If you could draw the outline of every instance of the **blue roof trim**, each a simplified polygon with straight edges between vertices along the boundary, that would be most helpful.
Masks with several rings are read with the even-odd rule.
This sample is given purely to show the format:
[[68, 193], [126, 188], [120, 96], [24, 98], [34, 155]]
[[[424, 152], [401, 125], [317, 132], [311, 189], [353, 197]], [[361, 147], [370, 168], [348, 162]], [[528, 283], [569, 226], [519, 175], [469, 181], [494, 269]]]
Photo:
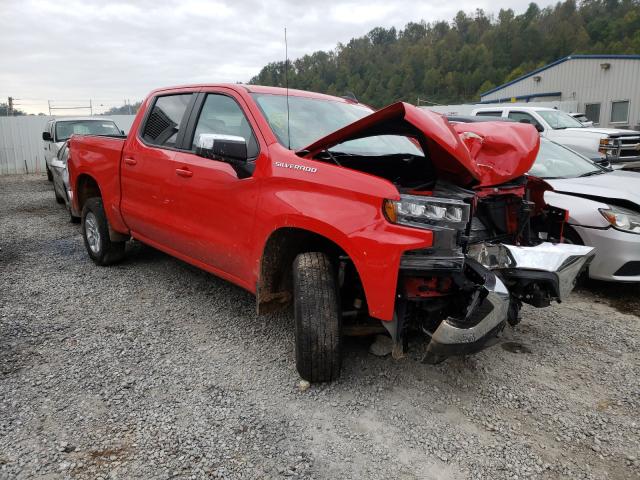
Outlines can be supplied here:
[[579, 54], [577, 55], [571, 55], [564, 57], [528, 73], [506, 83], [480, 94], [480, 97], [493, 93], [497, 91], [543, 71], [566, 61], [576, 59], [623, 59], [640, 60], [640, 55], [635, 55], [613, 54], [609, 55], [603, 54]]
[[559, 92], [549, 92], [545, 93], [540, 93], [520, 95], [515, 97], [508, 97], [504, 97], [500, 99], [490, 100], [486, 100], [478, 102], [478, 104], [486, 104], [497, 103], [510, 102], [511, 98], [515, 98], [517, 100], [524, 100], [528, 101], [533, 98], [546, 97], [561, 97], [563, 93]]

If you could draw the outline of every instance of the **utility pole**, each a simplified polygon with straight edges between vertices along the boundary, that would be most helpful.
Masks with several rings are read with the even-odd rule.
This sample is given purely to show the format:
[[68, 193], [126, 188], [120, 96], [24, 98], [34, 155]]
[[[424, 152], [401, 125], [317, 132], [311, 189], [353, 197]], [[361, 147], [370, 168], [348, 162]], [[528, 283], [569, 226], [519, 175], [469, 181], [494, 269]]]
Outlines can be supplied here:
[[126, 102], [127, 106], [128, 104], [128, 109], [129, 115], [133, 114], [131, 112], [131, 105], [130, 100], [129, 98]]
[[89, 102], [90, 114], [92, 117], [93, 115], [92, 100], [90, 98]]
[[49, 112], [49, 116], [51, 116], [51, 102], [52, 101], [48, 100], [48, 106]]
[[13, 116], [13, 97], [8, 97], [8, 105], [7, 116]]

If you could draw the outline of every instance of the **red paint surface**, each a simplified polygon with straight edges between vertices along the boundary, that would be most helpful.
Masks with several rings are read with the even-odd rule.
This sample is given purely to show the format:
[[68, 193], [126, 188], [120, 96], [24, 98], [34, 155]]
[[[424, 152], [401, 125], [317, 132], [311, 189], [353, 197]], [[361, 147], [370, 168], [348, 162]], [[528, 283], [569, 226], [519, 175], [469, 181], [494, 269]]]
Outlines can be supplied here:
[[[159, 249], [235, 283], [255, 294], [263, 249], [270, 235], [280, 228], [299, 228], [319, 234], [335, 242], [350, 256], [362, 280], [371, 316], [390, 321], [393, 315], [400, 257], [405, 250], [430, 247], [434, 238], [431, 231], [389, 224], [381, 212], [383, 199], [399, 199], [397, 188], [385, 179], [313, 160], [313, 153], [350, 137], [380, 131], [412, 135], [427, 149], [441, 176], [462, 185], [488, 186], [504, 182], [527, 172], [537, 152], [538, 138], [534, 127], [518, 124], [499, 124], [504, 133], [493, 131], [490, 124], [464, 124], [465, 129], [483, 137], [482, 142], [460, 136], [458, 125], [454, 128], [440, 116], [403, 103], [394, 104], [338, 131], [309, 147], [310, 153], [302, 158], [279, 144], [249, 93], [253, 91], [282, 95], [282, 89], [237, 85], [199, 85], [153, 91], [142, 105], [126, 139], [73, 136], [71, 141], [70, 184], [76, 192], [80, 178], [87, 175], [99, 185], [109, 223], [115, 231], [128, 234]], [[260, 145], [260, 154], [252, 177], [240, 180], [228, 164], [199, 157], [192, 153], [146, 146], [136, 134], [151, 99], [159, 93], [177, 93], [186, 91], [218, 92], [233, 96], [245, 111]], [[277, 167], [275, 161], [317, 168], [315, 173]], [[319, 94], [291, 90], [291, 94], [344, 102], [349, 101]], [[74, 209], [78, 209], [78, 195], [73, 194]]]

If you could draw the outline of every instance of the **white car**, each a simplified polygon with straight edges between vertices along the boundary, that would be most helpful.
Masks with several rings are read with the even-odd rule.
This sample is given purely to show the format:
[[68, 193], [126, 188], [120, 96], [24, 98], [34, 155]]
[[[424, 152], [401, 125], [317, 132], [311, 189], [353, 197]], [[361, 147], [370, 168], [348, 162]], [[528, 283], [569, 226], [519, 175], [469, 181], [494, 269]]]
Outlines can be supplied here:
[[564, 233], [566, 240], [575, 243], [596, 247], [596, 255], [589, 267], [589, 276], [595, 279], [613, 281], [636, 282], [640, 281], [640, 173], [630, 171], [612, 170], [601, 167], [579, 154], [563, 146], [541, 137], [540, 151], [535, 163], [529, 173], [543, 179], [553, 187], [554, 191], [545, 191], [545, 201], [550, 205], [567, 210], [570, 216]]
[[580, 122], [583, 126], [588, 127], [593, 127], [594, 123], [593, 121], [589, 120], [587, 116], [583, 113], [577, 112], [573, 112], [568, 114]]
[[45, 156], [47, 176], [49, 181], [53, 181], [52, 170], [52, 162], [57, 156], [60, 149], [69, 138], [74, 134], [84, 134], [118, 136], [124, 135], [124, 132], [117, 127], [113, 120], [96, 117], [63, 117], [50, 120], [47, 124], [45, 130], [42, 134]]
[[568, 147], [587, 157], [592, 160], [610, 164], [615, 168], [640, 168], [640, 132], [631, 130], [589, 127], [585, 127], [577, 120], [565, 112], [551, 108], [530, 106], [507, 106], [501, 107], [486, 107], [474, 109], [471, 115], [478, 116], [494, 116], [507, 118], [520, 122], [533, 124], [542, 136]]

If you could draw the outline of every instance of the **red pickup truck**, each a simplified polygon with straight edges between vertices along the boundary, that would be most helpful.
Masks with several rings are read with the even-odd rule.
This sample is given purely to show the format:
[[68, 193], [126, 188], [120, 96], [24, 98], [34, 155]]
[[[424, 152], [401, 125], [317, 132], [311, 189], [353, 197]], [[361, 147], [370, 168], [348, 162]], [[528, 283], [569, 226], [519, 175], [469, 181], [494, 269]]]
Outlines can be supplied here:
[[522, 302], [541, 307], [564, 299], [573, 287], [575, 278], [594, 254], [590, 247], [562, 244], [562, 228], [567, 212], [546, 206], [543, 199], [548, 184], [526, 175], [540, 147], [537, 131], [531, 125], [498, 123], [449, 124], [445, 118], [402, 102], [374, 111], [352, 99], [252, 85], [197, 85], [155, 90], [145, 100], [126, 139], [76, 135], [71, 138], [69, 168], [73, 213], [82, 217], [82, 232], [89, 257], [100, 266], [122, 260], [126, 241], [131, 237], [230, 281], [255, 294], [259, 314], [293, 303], [296, 326], [296, 364], [301, 377], [313, 382], [336, 380], [341, 368], [341, 336], [386, 330], [393, 340], [393, 356], [403, 356], [410, 338], [425, 344], [425, 362], [436, 363], [450, 356], [476, 352], [491, 343], [507, 323], [517, 324]]

